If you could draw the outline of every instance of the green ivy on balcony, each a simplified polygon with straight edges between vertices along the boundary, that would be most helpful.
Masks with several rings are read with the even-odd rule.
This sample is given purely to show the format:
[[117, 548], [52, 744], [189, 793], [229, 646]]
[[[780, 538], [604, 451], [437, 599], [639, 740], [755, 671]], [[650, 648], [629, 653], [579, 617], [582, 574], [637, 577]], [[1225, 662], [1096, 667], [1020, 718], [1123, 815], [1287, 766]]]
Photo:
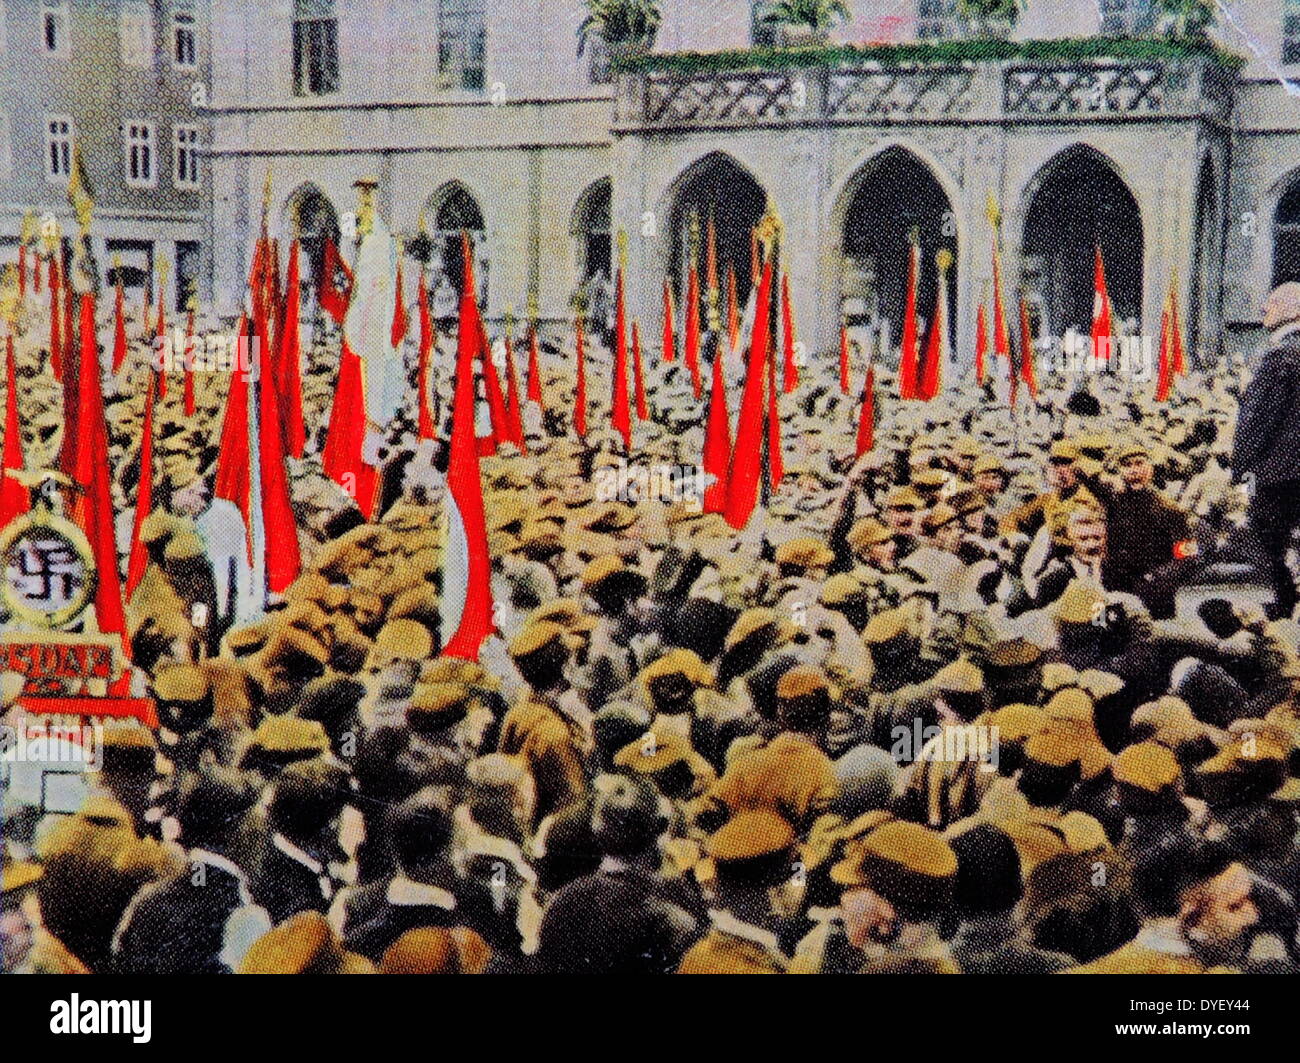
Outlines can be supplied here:
[[765, 70], [847, 66], [869, 63], [891, 66], [931, 63], [946, 64], [987, 61], [1071, 61], [1101, 59], [1168, 60], [1209, 57], [1234, 74], [1242, 68], [1246, 59], [1210, 43], [1150, 38], [1090, 37], [1084, 38], [1013, 41], [994, 39], [971, 39], [872, 45], [848, 45], [802, 48], [762, 48], [709, 52], [649, 53], [632, 57], [618, 64], [618, 72], [666, 72], [682, 74], [718, 73], [760, 69]]

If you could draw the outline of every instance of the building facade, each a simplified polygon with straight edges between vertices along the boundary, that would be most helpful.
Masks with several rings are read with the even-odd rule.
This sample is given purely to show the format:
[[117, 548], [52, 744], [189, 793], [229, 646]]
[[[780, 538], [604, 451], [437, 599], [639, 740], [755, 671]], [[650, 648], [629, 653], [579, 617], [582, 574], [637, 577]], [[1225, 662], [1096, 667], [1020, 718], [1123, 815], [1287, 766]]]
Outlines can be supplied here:
[[207, 91], [210, 83], [207, 0], [4, 0], [0, 5], [0, 262], [14, 262], [24, 217], [54, 218], [65, 237], [77, 230], [66, 192], [75, 156], [79, 153], [96, 203], [92, 230], [102, 283], [116, 279], [115, 266], [120, 267], [129, 298], [154, 297], [161, 278], [168, 305], [179, 309], [193, 290], [202, 296], [210, 274], [210, 193], [205, 153], [208, 141]]
[[[237, 307], [269, 173], [271, 227], [284, 238], [298, 232], [311, 247], [346, 227], [358, 176], [379, 177], [381, 209], [396, 232], [412, 238], [423, 226], [433, 238], [433, 282], [456, 285], [458, 232], [472, 231], [490, 317], [535, 303], [543, 319], [564, 320], [583, 281], [609, 269], [618, 231], [627, 232], [629, 300], [648, 332], [660, 319], [664, 275], [679, 287], [693, 232], [713, 221], [724, 267], [735, 268], [742, 290], [750, 275], [749, 228], [770, 199], [783, 222], [799, 335], [815, 349], [830, 348], [842, 320], [892, 320], [897, 335], [909, 234], [916, 232], [923, 251], [921, 306], [933, 305], [936, 251], [952, 251], [953, 340], [970, 357], [978, 304], [989, 297], [995, 230], [988, 203], [997, 202], [1005, 287], [1023, 294], [1040, 335], [1088, 326], [1095, 252], [1101, 247], [1116, 312], [1133, 332], [1155, 332], [1175, 272], [1194, 353], [1203, 360], [1253, 340], [1262, 297], [1277, 279], [1300, 279], [1300, 80], [1300, 2], [1283, 0], [1217, 5], [1216, 36], [1244, 65], [1157, 50], [960, 61], [943, 52], [916, 62], [812, 64], [672, 61], [672, 53], [742, 49], [776, 42], [748, 0], [664, 0], [654, 62], [613, 79], [598, 40], [578, 54], [579, 0], [212, 0], [212, 127], [213, 295], [224, 314]], [[1141, 35], [1157, 29], [1149, 0], [1031, 0], [1012, 35], [1018, 41]], [[939, 41], [968, 33], [950, 0], [854, 0], [852, 19], [831, 34], [843, 43]]]

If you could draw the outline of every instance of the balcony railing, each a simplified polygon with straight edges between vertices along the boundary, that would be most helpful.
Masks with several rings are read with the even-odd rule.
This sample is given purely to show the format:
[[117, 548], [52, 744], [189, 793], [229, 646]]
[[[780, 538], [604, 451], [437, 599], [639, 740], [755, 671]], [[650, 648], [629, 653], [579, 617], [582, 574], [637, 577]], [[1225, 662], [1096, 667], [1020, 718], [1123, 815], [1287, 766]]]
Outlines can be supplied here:
[[1165, 59], [992, 60], [964, 63], [865, 63], [804, 68], [685, 71], [649, 70], [622, 74], [619, 83], [617, 123], [622, 130], [757, 127], [814, 121], [870, 124], [906, 121], [1033, 121], [1144, 120], [1171, 118], [1204, 118], [1225, 122], [1230, 118], [1235, 74], [1207, 57]]

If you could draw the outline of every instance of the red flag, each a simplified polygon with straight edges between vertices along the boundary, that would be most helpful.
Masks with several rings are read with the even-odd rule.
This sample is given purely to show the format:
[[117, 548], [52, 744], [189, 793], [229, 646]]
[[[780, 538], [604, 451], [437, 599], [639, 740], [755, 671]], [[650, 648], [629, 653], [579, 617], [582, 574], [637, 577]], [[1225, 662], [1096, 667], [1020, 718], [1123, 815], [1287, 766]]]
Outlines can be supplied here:
[[33, 291], [38, 294], [42, 292], [42, 257], [38, 251], [34, 256], [33, 273]]
[[18, 409], [14, 347], [12, 333], [7, 338], [6, 363], [6, 396], [3, 439], [0, 444], [0, 528], [4, 527], [16, 516], [28, 512], [30, 503], [28, 489], [7, 473], [7, 469], [21, 470], [24, 466]]
[[183, 351], [184, 367], [183, 396], [185, 417], [190, 417], [194, 415], [196, 406], [193, 371], [193, 359], [195, 316], [195, 311], [192, 307], [188, 312]]
[[700, 330], [700, 298], [698, 277], [695, 266], [691, 265], [688, 276], [687, 301], [684, 344], [684, 359], [691, 374], [694, 396], [697, 400], [702, 394], [702, 381], [699, 360]]
[[720, 344], [714, 351], [712, 378], [702, 464], [705, 475], [715, 477], [715, 481], [706, 487], [703, 503], [704, 512], [723, 513], [726, 505], [728, 467], [731, 455], [731, 438], [722, 350]]
[[125, 620], [115, 538], [108, 453], [108, 433], [105, 425], [93, 295], [84, 293], [80, 304], [79, 403], [80, 417], [76, 428], [83, 439], [77, 450], [77, 481], [87, 490], [76, 506], [82, 530], [90, 541], [96, 576], [95, 605], [97, 625], [102, 633], [120, 633], [126, 650]]
[[527, 395], [528, 400], [536, 402], [544, 409], [544, 404], [539, 360], [538, 339], [535, 325], [531, 325], [529, 331], [529, 353]]
[[648, 420], [648, 406], [644, 382], [640, 339], [638, 323], [634, 319], [632, 327], [632, 346], [636, 411], [638, 419], [642, 421]]
[[988, 343], [986, 318], [984, 304], [980, 303], [977, 311], [975, 357], [975, 369], [977, 383], [982, 385], [985, 380], [987, 371], [986, 366]]
[[65, 268], [63, 279], [63, 297], [64, 313], [62, 334], [63, 350], [63, 363], [66, 372], [66, 366], [75, 360], [74, 309], [73, 291]]
[[793, 315], [789, 295], [788, 273], [783, 272], [781, 289], [784, 363], [783, 376], [783, 391], [788, 394], [797, 387], [799, 379], [798, 367], [796, 363]]
[[400, 254], [397, 263], [394, 308], [390, 340], [392, 347], [400, 347], [403, 342], [409, 326], [409, 322], [404, 299], [403, 268]]
[[507, 332], [505, 340], [507, 386], [507, 417], [510, 433], [510, 439], [523, 453], [527, 453], [527, 449], [522, 422], [522, 411], [513, 351], [512, 337]]
[[727, 321], [729, 348], [733, 352], [738, 349], [740, 328], [737, 289], [737, 281], [734, 267], [728, 266]]
[[1170, 350], [1170, 322], [1169, 303], [1166, 299], [1166, 304], [1162, 311], [1157, 384], [1155, 398], [1158, 403], [1167, 401], [1170, 393], [1173, 374]]
[[874, 447], [874, 412], [875, 400], [874, 377], [874, 367], [869, 365], [864, 384], [863, 396], [858, 427], [856, 447], [856, 457], [860, 458]]
[[126, 596], [129, 601], [146, 570], [148, 557], [141, 535], [142, 524], [152, 510], [153, 458], [153, 420], [157, 371], [151, 374], [146, 396], [139, 460], [139, 478], [126, 584]]
[[902, 330], [899, 378], [899, 397], [905, 399], [918, 399], [918, 330], [916, 306], [920, 251], [918, 244], [910, 244], [909, 265], [905, 312]]
[[573, 425], [575, 432], [580, 438], [585, 437], [587, 430], [587, 404], [585, 362], [585, 347], [581, 314], [576, 319], [576, 339], [575, 343], [577, 364], [576, 377], [575, 404], [573, 415]]
[[273, 353], [269, 341], [264, 340], [257, 347], [259, 355], [258, 390], [258, 449], [261, 514], [265, 538], [265, 562], [267, 589], [276, 594], [283, 592], [300, 575], [301, 565], [296, 518], [292, 508], [288, 479], [285, 468], [285, 429], [281, 422], [280, 403], [272, 366]]
[[[281, 321], [276, 347], [277, 359], [276, 377], [279, 382], [280, 414], [283, 426], [287, 453], [296, 458], [302, 458], [305, 444], [305, 428], [302, 409], [300, 316], [301, 310], [300, 245], [296, 238], [290, 247]], [[191, 327], [193, 322], [193, 312], [191, 311]], [[190, 381], [187, 374], [187, 389]]]
[[1170, 301], [1171, 362], [1172, 373], [1175, 378], [1186, 374], [1184, 346], [1178, 303], [1177, 282], [1176, 275], [1171, 277], [1169, 303]]
[[428, 295], [426, 273], [421, 269], [418, 288], [418, 308], [420, 328], [419, 364], [417, 377], [418, 399], [418, 433], [421, 440], [436, 438], [429, 390], [430, 384], [429, 373], [434, 337]]
[[849, 341], [846, 326], [842, 326], [840, 334], [840, 387], [842, 394], [850, 394], [850, 360]]
[[[167, 329], [164, 300], [165, 294], [163, 286], [160, 282], [158, 296], [156, 329], [154, 335], [158, 338], [165, 338]], [[161, 399], [166, 396], [167, 387], [166, 370], [158, 372], [158, 394]]]
[[26, 275], [27, 271], [26, 258], [26, 245], [20, 242], [17, 253], [18, 279], [18, 288], [20, 301], [25, 297], [26, 289]]
[[665, 279], [663, 288], [664, 318], [662, 357], [663, 362], [673, 362], [676, 356], [675, 347], [675, 330], [673, 298], [669, 281]]
[[756, 311], [745, 381], [737, 423], [735, 443], [728, 472], [724, 517], [733, 528], [740, 529], [746, 525], [756, 505], [761, 465], [765, 381], [770, 341], [770, 309], [772, 278], [772, 267], [769, 261], [764, 268], [756, 300]]
[[62, 353], [63, 349], [62, 330], [62, 319], [60, 270], [57, 258], [52, 257], [50, 264], [50, 325], [49, 346], [52, 370], [56, 380], [62, 380]]
[[774, 492], [779, 486], [784, 476], [784, 468], [778, 405], [778, 391], [776, 383], [775, 349], [768, 361], [768, 369], [767, 464], [768, 487]]
[[369, 521], [374, 504], [377, 484], [376, 469], [363, 461], [361, 456], [365, 433], [365, 418], [359, 415], [364, 409], [364, 392], [360, 358], [352, 351], [345, 338], [342, 351], [327, 436], [322, 455], [323, 468], [327, 476], [339, 484], [355, 498], [363, 516]]
[[241, 363], [246, 350], [247, 314], [240, 318], [235, 337], [241, 360], [231, 375], [222, 428], [213, 495], [234, 502], [243, 515], [247, 527], [251, 502], [251, 465], [248, 417], [248, 381], [252, 368]]
[[1029, 313], [1023, 294], [1020, 299], [1021, 341], [1021, 375], [1026, 385], [1031, 399], [1036, 399], [1037, 395], [1036, 371], [1034, 361], [1034, 350], [1031, 331]]
[[[472, 283], [466, 283], [462, 291], [447, 486], [447, 541], [444, 553], [441, 609], [442, 655], [477, 660], [482, 642], [494, 630], [488, 544], [476, 436], [476, 407], [474, 377], [476, 348], [482, 329]], [[472, 277], [468, 240], [463, 243], [466, 277]]]
[[[346, 315], [352, 281], [352, 275], [332, 239], [326, 236], [324, 248], [318, 298], [321, 309], [341, 326]], [[340, 272], [344, 278], [343, 284], [338, 281]]]
[[995, 355], [1010, 359], [1010, 341], [1003, 300], [1000, 269], [1000, 257], [995, 245], [993, 265], [993, 338]]
[[916, 397], [928, 402], [935, 398], [941, 387], [943, 354], [946, 347], [946, 286], [942, 271], [940, 271], [936, 292], [936, 302]]
[[625, 448], [631, 447], [631, 417], [628, 376], [623, 276], [621, 266], [616, 273], [616, 308], [614, 356], [612, 390], [612, 425], [622, 436]]
[[124, 311], [124, 291], [120, 275], [116, 286], [115, 309], [114, 342], [112, 360], [112, 368], [115, 373], [120, 371], [125, 359], [127, 348]]
[[1099, 244], [1096, 249], [1094, 287], [1095, 287], [1093, 320], [1091, 334], [1093, 357], [1101, 361], [1108, 361], [1110, 356], [1110, 344], [1113, 333], [1112, 311], [1108, 292], [1102, 253]]

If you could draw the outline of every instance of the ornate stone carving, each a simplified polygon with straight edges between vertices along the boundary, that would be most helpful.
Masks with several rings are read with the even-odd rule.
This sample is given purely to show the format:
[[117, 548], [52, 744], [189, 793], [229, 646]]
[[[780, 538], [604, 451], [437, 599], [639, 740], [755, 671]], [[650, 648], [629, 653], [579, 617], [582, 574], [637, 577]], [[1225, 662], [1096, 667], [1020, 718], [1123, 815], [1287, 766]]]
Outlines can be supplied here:
[[1166, 69], [1162, 63], [1099, 63], [1086, 66], [1053, 67], [1033, 66], [1012, 66], [1007, 69], [1004, 78], [1004, 110], [1007, 115], [1051, 116], [1062, 115], [1076, 116], [1116, 114], [1128, 115], [1159, 112], [1164, 106]]
[[957, 116], [970, 111], [974, 103], [971, 89], [975, 71], [962, 67], [921, 66], [901, 69], [866, 67], [834, 71], [830, 76], [827, 103], [827, 118], [869, 117], [878, 118]]

